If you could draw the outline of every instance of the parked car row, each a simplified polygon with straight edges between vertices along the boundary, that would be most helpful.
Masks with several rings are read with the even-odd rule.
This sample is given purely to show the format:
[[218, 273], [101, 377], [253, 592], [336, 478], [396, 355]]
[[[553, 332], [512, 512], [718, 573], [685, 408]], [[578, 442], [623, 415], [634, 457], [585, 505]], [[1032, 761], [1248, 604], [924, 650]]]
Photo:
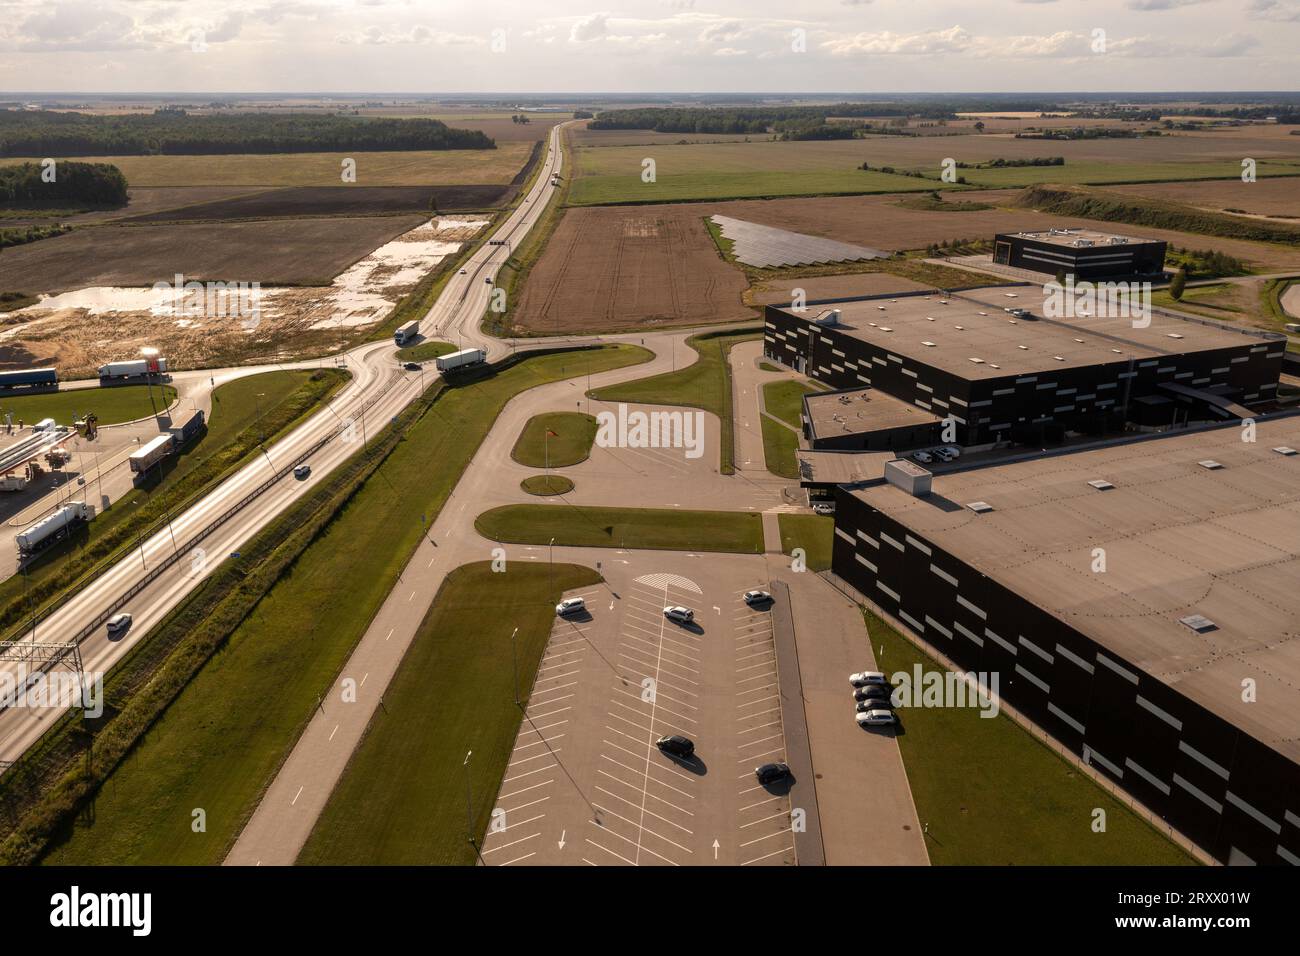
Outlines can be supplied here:
[[864, 671], [849, 675], [855, 706], [855, 719], [860, 726], [886, 726], [895, 724], [897, 719], [893, 711], [892, 688], [883, 672]]
[[921, 450], [911, 453], [910, 457], [916, 462], [922, 464], [929, 464], [937, 460], [945, 463], [953, 461], [960, 457], [961, 452], [958, 447], [951, 445], [945, 445], [933, 449]]
[[[667, 606], [663, 608], [664, 616], [675, 623], [686, 625], [693, 623], [696, 614], [692, 609], [681, 606]], [[586, 610], [585, 600], [579, 596], [562, 600], [555, 608], [556, 616], [565, 616]], [[773, 599], [769, 592], [755, 589], [745, 592], [744, 601], [751, 606], [762, 606], [771, 603]]]

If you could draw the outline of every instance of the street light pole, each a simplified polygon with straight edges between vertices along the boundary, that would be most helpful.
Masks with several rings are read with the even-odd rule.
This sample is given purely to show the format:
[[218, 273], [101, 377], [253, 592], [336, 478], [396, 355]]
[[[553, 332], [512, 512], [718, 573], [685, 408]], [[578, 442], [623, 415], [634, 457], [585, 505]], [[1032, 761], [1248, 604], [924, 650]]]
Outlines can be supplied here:
[[520, 705], [517, 666], [517, 637], [518, 627], [516, 626], [513, 631], [511, 636], [512, 644], [512, 672], [514, 691], [514, 699], [516, 707]]
[[466, 792], [467, 804], [467, 839], [471, 846], [475, 844], [473, 832], [472, 797], [469, 769], [468, 769], [470, 757], [472, 754], [472, 750], [467, 752], [463, 764], [465, 771]]

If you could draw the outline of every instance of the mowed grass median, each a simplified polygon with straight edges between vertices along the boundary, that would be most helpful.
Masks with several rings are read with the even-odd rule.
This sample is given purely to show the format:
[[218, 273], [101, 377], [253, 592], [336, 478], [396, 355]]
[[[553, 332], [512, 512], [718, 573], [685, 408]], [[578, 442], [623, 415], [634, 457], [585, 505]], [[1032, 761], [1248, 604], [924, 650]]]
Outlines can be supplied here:
[[[348, 500], [251, 611], [96, 794], [93, 820], [79, 819], [62, 843], [46, 854], [46, 863], [219, 864], [318, 705], [341, 706], [338, 701], [321, 701], [417, 546], [507, 401], [524, 390], [577, 375], [648, 361], [651, 354], [632, 345], [536, 354], [474, 382], [443, 389], [363, 485]], [[191, 812], [198, 806], [206, 811], [206, 832], [193, 833]]]
[[475, 838], [481, 845], [524, 712], [514, 701], [512, 630], [517, 627], [517, 670], [520, 700], [525, 708], [555, 617], [554, 607], [565, 591], [599, 584], [603, 578], [592, 569], [570, 564], [512, 564], [507, 573], [493, 573], [489, 561], [460, 567], [448, 575], [384, 695], [384, 706], [376, 710], [358, 747], [328, 801], [297, 862], [312, 865], [473, 865], [477, 852], [467, 839], [466, 752], [473, 751], [467, 767]]
[[157, 384], [152, 388], [152, 403], [148, 385], [135, 385], [78, 389], [29, 395], [11, 395], [0, 397], [0, 422], [6, 414], [12, 414], [15, 427], [20, 420], [29, 425], [47, 417], [52, 418], [60, 425], [67, 425], [89, 413], [95, 413], [100, 427], [142, 419], [167, 409], [176, 400], [177, 392], [172, 386]]
[[593, 416], [575, 412], [550, 412], [534, 416], [525, 424], [512, 450], [512, 458], [521, 464], [535, 468], [572, 466], [588, 459], [597, 430], [597, 421]]
[[764, 541], [761, 515], [756, 512], [737, 512], [580, 506], [573, 505], [520, 504], [499, 507], [480, 514], [474, 524], [480, 534], [499, 542], [548, 545], [553, 539], [556, 545], [567, 546], [742, 553], [762, 553]]
[[697, 361], [682, 369], [593, 390], [588, 394], [596, 400], [613, 403], [683, 406], [700, 408], [718, 417], [721, 424], [721, 441], [719, 468], [722, 474], [734, 474], [734, 432], [732, 382], [728, 358], [731, 348], [742, 342], [758, 339], [762, 334], [761, 328], [743, 328], [702, 333], [687, 339], [687, 344], [700, 355]]
[[[1193, 865], [1194, 859], [1074, 766], [1047, 747], [1004, 714], [985, 719], [976, 707], [913, 707], [897, 711], [905, 731], [897, 737], [920, 822], [926, 829], [926, 845], [932, 864], [984, 866], [1099, 865]], [[880, 669], [890, 675], [920, 665], [923, 673], [944, 671], [940, 665], [869, 609], [863, 614]], [[1105, 832], [1093, 831], [1096, 809], [1105, 811]]]

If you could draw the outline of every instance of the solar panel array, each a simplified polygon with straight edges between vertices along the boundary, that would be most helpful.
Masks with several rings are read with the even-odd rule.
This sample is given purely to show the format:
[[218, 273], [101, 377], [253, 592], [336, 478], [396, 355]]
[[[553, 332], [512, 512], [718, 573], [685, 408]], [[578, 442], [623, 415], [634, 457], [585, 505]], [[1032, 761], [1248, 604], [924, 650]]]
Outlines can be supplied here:
[[724, 237], [733, 242], [733, 256], [744, 264], [760, 268], [822, 264], [888, 257], [888, 253], [877, 250], [758, 224], [715, 214], [711, 219], [720, 229]]

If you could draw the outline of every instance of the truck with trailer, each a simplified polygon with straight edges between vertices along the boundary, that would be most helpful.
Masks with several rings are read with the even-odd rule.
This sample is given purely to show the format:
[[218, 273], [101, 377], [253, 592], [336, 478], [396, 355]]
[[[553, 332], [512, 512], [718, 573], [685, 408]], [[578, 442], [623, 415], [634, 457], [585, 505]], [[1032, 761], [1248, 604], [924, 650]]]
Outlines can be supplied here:
[[155, 359], [143, 359], [113, 362], [108, 363], [97, 370], [101, 382], [138, 378], [150, 375], [165, 375], [167, 371], [167, 362], [165, 358], [160, 357]]
[[394, 334], [394, 341], [397, 346], [402, 347], [418, 338], [420, 333], [420, 324], [418, 320], [414, 320], [398, 328]]
[[130, 469], [135, 473], [142, 474], [146, 472], [173, 451], [174, 441], [174, 436], [168, 432], [156, 437], [129, 456]]
[[27, 556], [37, 553], [66, 536], [76, 527], [94, 517], [94, 508], [84, 502], [72, 501], [15, 536], [20, 556]]
[[28, 387], [33, 388], [58, 386], [58, 378], [56, 368], [38, 368], [36, 369], [17, 370], [0, 372], [0, 388]]
[[178, 428], [171, 429], [171, 433], [175, 439], [175, 443], [178, 448], [184, 446], [203, 430], [205, 422], [204, 412], [200, 409], [196, 411], [185, 423]]
[[445, 372], [479, 365], [486, 361], [487, 355], [485, 350], [477, 348], [469, 348], [450, 353], [436, 358], [435, 363], [438, 371]]

